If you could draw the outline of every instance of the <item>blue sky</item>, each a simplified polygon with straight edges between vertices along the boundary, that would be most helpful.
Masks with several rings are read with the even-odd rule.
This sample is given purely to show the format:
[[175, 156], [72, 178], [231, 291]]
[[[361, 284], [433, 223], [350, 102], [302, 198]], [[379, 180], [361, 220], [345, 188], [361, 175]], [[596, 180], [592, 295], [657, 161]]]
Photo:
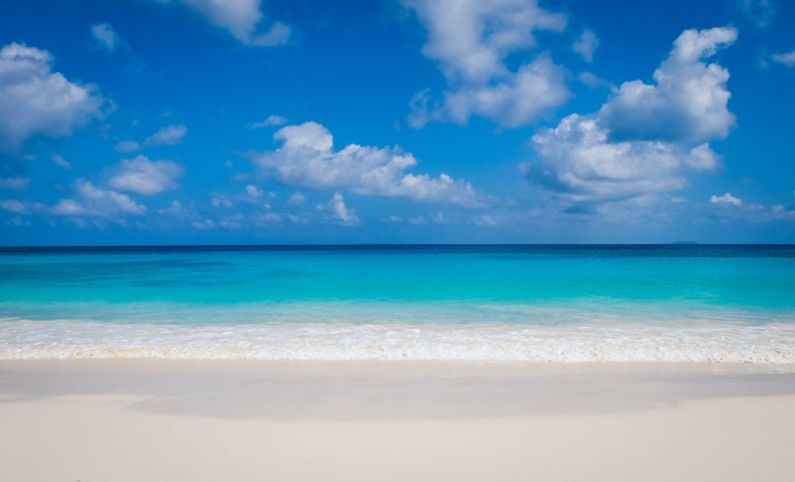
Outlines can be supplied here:
[[791, 115], [795, 102], [795, 4], [772, 0], [673, 1], [393, 0], [320, 2], [276, 0], [216, 0], [46, 1], [0, 0], [0, 243], [5, 245], [84, 244], [425, 242], [795, 242], [795, 151]]

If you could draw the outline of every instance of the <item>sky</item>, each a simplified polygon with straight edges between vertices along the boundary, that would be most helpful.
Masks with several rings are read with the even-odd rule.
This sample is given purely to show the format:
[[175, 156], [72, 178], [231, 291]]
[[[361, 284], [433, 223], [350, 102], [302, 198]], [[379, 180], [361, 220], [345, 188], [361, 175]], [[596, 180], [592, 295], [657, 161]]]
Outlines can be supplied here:
[[0, 245], [247, 244], [284, 243], [795, 243], [795, 32], [795, 3], [781, 0], [675, 0], [664, 2], [561, 0], [373, 0], [349, 1], [267, 0], [0, 0]]

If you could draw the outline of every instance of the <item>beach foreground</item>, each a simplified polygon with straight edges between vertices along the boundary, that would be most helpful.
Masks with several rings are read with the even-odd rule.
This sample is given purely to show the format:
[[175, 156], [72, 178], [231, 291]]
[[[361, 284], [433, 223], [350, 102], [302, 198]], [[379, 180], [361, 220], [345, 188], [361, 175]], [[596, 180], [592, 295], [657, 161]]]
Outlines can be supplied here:
[[6, 481], [81, 481], [438, 480], [768, 480], [790, 480], [795, 468], [795, 373], [778, 366], [774, 372], [757, 366], [676, 364], [453, 364], [409, 362], [304, 362], [91, 360], [0, 361], [0, 464]]

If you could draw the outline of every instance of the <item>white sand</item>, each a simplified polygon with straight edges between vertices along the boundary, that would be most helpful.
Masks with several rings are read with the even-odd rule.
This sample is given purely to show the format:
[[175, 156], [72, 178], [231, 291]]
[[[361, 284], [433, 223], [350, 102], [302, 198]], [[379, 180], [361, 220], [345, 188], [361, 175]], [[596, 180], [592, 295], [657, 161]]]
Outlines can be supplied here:
[[482, 365], [394, 363], [304, 363], [104, 361], [0, 362], [0, 481], [247, 481], [336, 480], [345, 481], [466, 480], [735, 481], [791, 481], [795, 468], [795, 373], [761, 373], [758, 368], [699, 365]]

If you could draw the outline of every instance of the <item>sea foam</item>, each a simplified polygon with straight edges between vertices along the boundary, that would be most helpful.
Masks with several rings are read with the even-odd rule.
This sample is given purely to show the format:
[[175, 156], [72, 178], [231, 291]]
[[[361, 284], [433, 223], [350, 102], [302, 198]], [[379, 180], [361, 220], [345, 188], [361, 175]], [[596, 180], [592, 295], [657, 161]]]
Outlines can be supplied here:
[[0, 318], [0, 359], [133, 358], [176, 359], [341, 360], [406, 360], [540, 362], [700, 362], [778, 364], [795, 364], [795, 325], [788, 323], [772, 323], [764, 325], [668, 323], [664, 326], [629, 323], [545, 325], [466, 324], [462, 325], [390, 323], [378, 324], [312, 323], [280, 323], [205, 325], [126, 323], [68, 320], [33, 320]]

